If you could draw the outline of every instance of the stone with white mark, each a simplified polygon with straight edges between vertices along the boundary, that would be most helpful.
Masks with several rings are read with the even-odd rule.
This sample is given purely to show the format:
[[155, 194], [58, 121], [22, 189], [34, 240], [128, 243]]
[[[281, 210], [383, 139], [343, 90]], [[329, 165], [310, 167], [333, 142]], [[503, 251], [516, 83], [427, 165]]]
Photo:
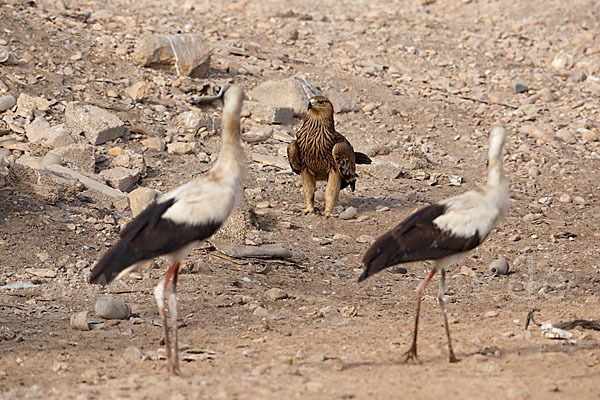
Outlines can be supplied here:
[[94, 145], [98, 145], [122, 136], [125, 131], [123, 122], [115, 115], [102, 108], [91, 105], [80, 104], [76, 102], [72, 102], [67, 105], [65, 112], [65, 125], [69, 128], [78, 133], [82, 132], [89, 142]]
[[121, 167], [116, 167], [110, 169], [104, 170], [99, 173], [100, 176], [104, 178], [108, 185], [121, 191], [126, 191], [132, 188], [133, 185], [138, 181], [139, 177], [138, 171], [132, 169]]
[[176, 35], [154, 34], [144, 36], [136, 46], [132, 56], [133, 61], [140, 66], [158, 69], [164, 69], [170, 71], [178, 76], [189, 76], [195, 78], [203, 78], [207, 76], [210, 67], [211, 51], [202, 38], [201, 34], [184, 34]]

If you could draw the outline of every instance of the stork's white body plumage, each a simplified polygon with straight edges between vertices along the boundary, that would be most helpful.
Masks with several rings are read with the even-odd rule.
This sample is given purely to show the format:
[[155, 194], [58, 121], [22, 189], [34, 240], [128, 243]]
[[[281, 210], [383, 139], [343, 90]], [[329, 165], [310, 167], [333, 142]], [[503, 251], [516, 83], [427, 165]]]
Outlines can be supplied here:
[[417, 361], [416, 350], [416, 340], [421, 297], [428, 283], [436, 272], [440, 272], [440, 286], [438, 294], [438, 300], [442, 308], [449, 350], [449, 358], [451, 362], [457, 361], [453, 351], [447, 321], [444, 293], [445, 277], [445, 270], [448, 266], [461, 262], [471, 250], [481, 244], [496, 225], [508, 213], [509, 203], [509, 184], [503, 169], [503, 150], [506, 133], [503, 127], [494, 127], [491, 132], [488, 156], [488, 179], [486, 184], [465, 193], [445, 199], [419, 210], [411, 215], [390, 231], [378, 238], [367, 251], [363, 259], [366, 267], [359, 279], [361, 281], [383, 269], [396, 264], [422, 260], [433, 260], [433, 266], [428, 276], [418, 288], [415, 327], [413, 335], [413, 342], [406, 359]]
[[[179, 374], [177, 335], [177, 307], [176, 288], [179, 264], [199, 242], [209, 238], [226, 220], [240, 199], [245, 156], [240, 141], [240, 117], [243, 100], [243, 91], [238, 87], [233, 86], [223, 93], [224, 101], [221, 153], [218, 160], [208, 172], [167, 193], [156, 202], [150, 205], [123, 229], [120, 234], [121, 238], [97, 263], [92, 270], [90, 279], [92, 283], [107, 283], [124, 275], [139, 261], [163, 255], [173, 262], [163, 281], [157, 285], [154, 292], [160, 315], [163, 321], [168, 361], [171, 373]], [[173, 283], [168, 299], [174, 337], [174, 359], [171, 354], [169, 335], [165, 312], [165, 299], [164, 292], [170, 279]]]

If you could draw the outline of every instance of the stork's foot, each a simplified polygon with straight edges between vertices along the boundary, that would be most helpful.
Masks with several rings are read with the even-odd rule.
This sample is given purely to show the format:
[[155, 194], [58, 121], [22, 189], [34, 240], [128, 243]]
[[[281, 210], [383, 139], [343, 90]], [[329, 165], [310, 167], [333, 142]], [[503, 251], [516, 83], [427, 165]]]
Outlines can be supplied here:
[[417, 356], [417, 351], [416, 346], [411, 346], [411, 347], [404, 355], [404, 357], [402, 361], [402, 364], [407, 364], [410, 360], [414, 365], [419, 365], [420, 363]]
[[456, 363], [460, 361], [460, 359], [456, 358], [453, 352], [452, 351], [449, 355], [449, 362], [452, 363]]
[[315, 212], [315, 211], [314, 207], [308, 207], [301, 212], [304, 214], [310, 214]]
[[172, 376], [177, 376], [185, 378], [188, 377], [182, 373], [180, 368], [179, 363], [170, 363], [169, 366], [169, 374]]

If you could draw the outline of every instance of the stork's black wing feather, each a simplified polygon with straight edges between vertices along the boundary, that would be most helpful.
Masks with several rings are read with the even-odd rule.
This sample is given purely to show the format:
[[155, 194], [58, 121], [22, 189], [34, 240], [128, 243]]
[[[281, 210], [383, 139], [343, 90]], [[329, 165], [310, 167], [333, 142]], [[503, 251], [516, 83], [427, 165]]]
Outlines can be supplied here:
[[122, 230], [120, 240], [100, 258], [91, 271], [90, 282], [106, 284], [113, 280], [119, 273], [129, 266], [137, 262], [173, 252], [194, 241], [203, 240], [211, 236], [221, 225], [223, 221], [208, 221], [203, 224], [186, 224], [176, 223], [170, 219], [162, 218], [163, 214], [175, 203], [176, 199], [170, 199], [164, 202], [151, 204]]
[[437, 259], [472, 249], [483, 241], [476, 232], [474, 236], [465, 237], [454, 235], [449, 232], [442, 231], [433, 221], [447, 211], [446, 205], [434, 204], [419, 210], [408, 217], [397, 226], [377, 239], [367, 251], [362, 259], [366, 267], [359, 279], [359, 282], [376, 273], [390, 266], [397, 264], [423, 260]]

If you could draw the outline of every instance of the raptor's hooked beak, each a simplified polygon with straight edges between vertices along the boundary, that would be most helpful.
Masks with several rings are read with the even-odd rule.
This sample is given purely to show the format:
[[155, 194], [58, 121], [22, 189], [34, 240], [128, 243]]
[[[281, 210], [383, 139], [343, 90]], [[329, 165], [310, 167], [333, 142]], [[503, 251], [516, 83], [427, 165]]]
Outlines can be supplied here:
[[313, 104], [311, 100], [309, 100], [308, 105], [308, 109], [309, 111], [312, 107], [313, 109]]

